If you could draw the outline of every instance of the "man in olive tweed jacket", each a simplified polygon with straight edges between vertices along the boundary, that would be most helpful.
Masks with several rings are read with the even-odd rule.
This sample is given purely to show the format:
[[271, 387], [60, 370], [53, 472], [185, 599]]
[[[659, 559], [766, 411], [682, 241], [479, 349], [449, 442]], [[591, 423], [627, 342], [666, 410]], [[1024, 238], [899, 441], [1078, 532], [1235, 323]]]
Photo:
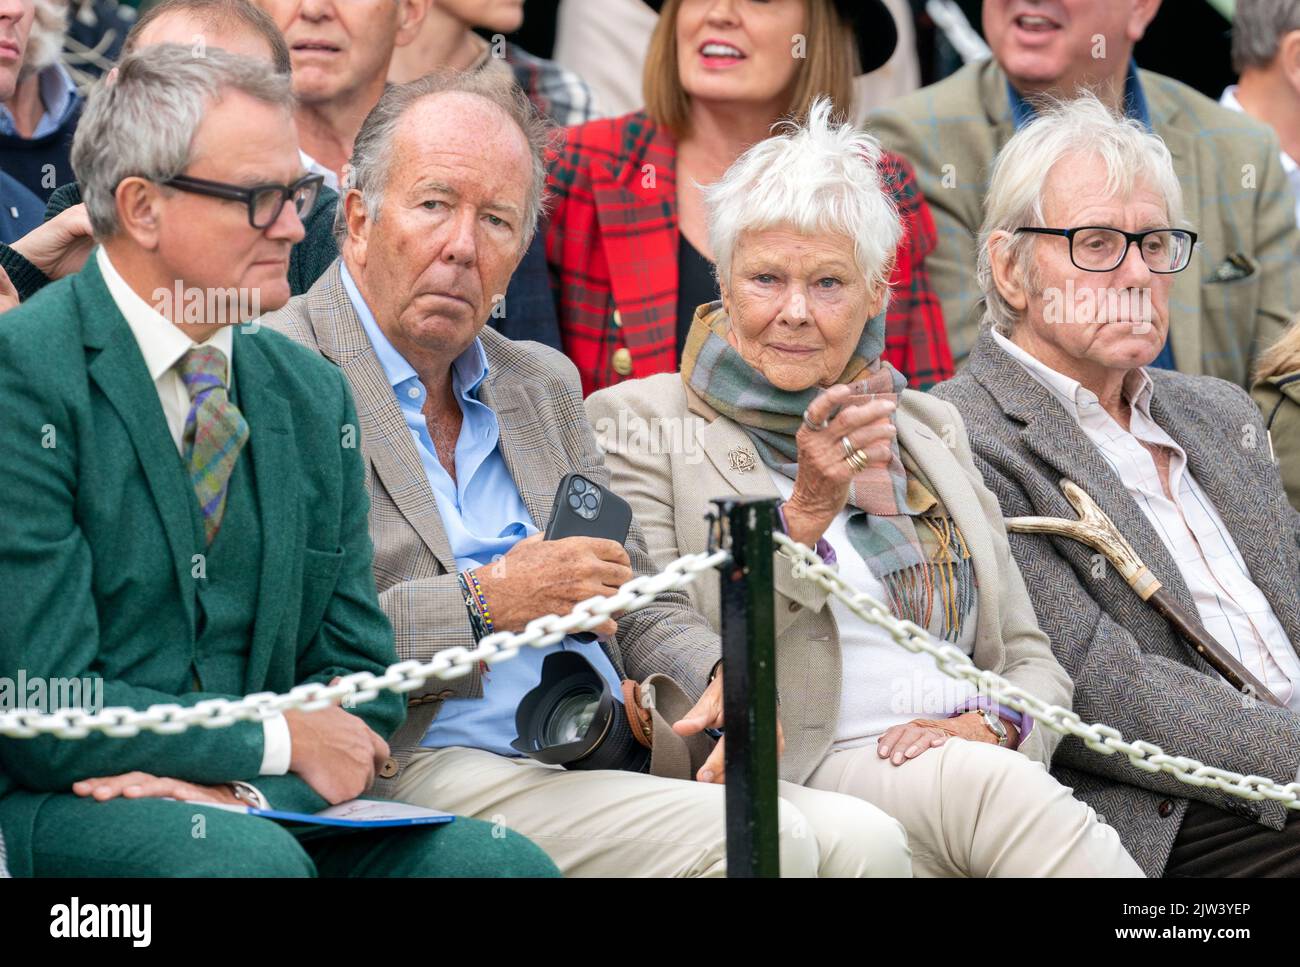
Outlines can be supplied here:
[[[1074, 709], [1087, 723], [1101, 722], [1119, 729], [1127, 740], [1146, 739], [1172, 755], [1191, 756], [1213, 766], [1287, 783], [1295, 781], [1300, 763], [1300, 714], [1249, 699], [1231, 689], [1109, 565], [1098, 574], [1093, 550], [1065, 537], [1012, 533], [1009, 542], [1030, 594], [1040, 625], [1075, 684]], [[1006, 516], [1077, 517], [1058, 486], [1067, 477], [1084, 489], [1111, 518], [1145, 564], [1191, 615], [1198, 610], [1162, 539], [1106, 460], [1053, 395], [984, 331], [962, 372], [933, 392], [957, 406], [969, 431], [975, 462]], [[1300, 641], [1300, 516], [1287, 503], [1257, 407], [1243, 390], [1222, 380], [1149, 369], [1154, 385], [1151, 416], [1187, 453], [1188, 467], [1230, 531], [1251, 573], [1292, 642]], [[1053, 774], [1104, 817], [1148, 875], [1161, 876], [1191, 800], [1197, 800], [1275, 830], [1282, 830], [1289, 811], [1278, 802], [1242, 800], [1212, 788], [1184, 785], [1167, 774], [1139, 771], [1122, 755], [1102, 755], [1067, 737], [1055, 753]], [[1297, 841], [1291, 834], [1278, 847]]]

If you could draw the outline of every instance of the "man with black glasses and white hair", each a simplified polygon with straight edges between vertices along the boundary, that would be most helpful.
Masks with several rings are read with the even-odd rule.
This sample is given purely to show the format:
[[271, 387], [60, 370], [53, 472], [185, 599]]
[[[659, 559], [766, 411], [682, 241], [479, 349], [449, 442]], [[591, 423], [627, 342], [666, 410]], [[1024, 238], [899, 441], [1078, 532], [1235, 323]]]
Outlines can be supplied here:
[[[1222, 677], [1091, 548], [1067, 538], [1012, 533], [1009, 541], [1042, 628], [1075, 684], [1074, 709], [1084, 721], [1111, 724], [1130, 741], [1141, 739], [1215, 767], [1290, 784], [1300, 768], [1300, 517], [1287, 502], [1259, 411], [1244, 390], [1224, 380], [1152, 368], [1170, 327], [1183, 321], [1171, 294], [1174, 278], [1196, 264], [1196, 234], [1184, 220], [1182, 192], [1168, 147], [1136, 120], [1118, 117], [1089, 95], [1044, 110], [1009, 141], [994, 164], [979, 243], [978, 279], [988, 305], [982, 329], [965, 369], [933, 392], [957, 407], [969, 432], [976, 464], [1007, 517], [1076, 518], [1059, 485], [1067, 477], [1092, 497], [1185, 614], [1193, 617], [1227, 654]], [[1103, 755], [1068, 737], [1054, 753], [1054, 774], [1117, 830], [1124, 845], [1148, 875], [1300, 875], [1300, 817], [1275, 801], [1253, 802], [1131, 767], [1124, 756]], [[1226, 676], [1261, 682], [1280, 704], [1229, 685]]]

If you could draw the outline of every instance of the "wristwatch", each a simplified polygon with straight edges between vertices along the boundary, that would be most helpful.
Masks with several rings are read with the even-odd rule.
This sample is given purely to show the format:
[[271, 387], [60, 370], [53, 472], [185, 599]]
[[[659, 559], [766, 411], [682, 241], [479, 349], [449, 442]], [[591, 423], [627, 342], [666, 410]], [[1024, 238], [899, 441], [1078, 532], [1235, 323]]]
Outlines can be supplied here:
[[1002, 747], [1009, 747], [1010, 737], [1007, 728], [1000, 718], [992, 711], [988, 709], [972, 709], [983, 717], [984, 724], [996, 735], [998, 745]]
[[232, 781], [227, 784], [235, 798], [243, 804], [259, 809], [265, 810], [270, 808], [269, 803], [262, 792], [250, 783], [242, 781]]

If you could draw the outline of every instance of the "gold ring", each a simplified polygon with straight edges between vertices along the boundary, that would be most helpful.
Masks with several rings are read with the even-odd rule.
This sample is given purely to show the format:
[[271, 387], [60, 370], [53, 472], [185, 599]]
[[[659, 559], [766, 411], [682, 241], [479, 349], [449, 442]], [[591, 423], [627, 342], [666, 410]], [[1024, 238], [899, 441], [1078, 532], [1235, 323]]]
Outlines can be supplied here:
[[855, 473], [860, 473], [868, 466], [869, 458], [861, 449], [855, 448], [847, 436], [846, 436], [841, 438], [841, 445], [844, 452], [844, 459]]

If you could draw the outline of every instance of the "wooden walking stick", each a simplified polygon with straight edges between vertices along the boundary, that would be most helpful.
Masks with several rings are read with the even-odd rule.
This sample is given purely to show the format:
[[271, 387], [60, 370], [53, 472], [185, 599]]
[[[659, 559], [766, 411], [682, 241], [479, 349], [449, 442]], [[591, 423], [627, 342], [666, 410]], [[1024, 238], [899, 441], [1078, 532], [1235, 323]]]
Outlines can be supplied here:
[[1113, 523], [1087, 493], [1070, 480], [1062, 478], [1059, 486], [1079, 516], [1079, 520], [1045, 517], [1008, 518], [1005, 523], [1009, 531], [1020, 533], [1045, 533], [1070, 537], [1100, 552], [1140, 597], [1158, 611], [1188, 643], [1236, 689], [1276, 706], [1283, 707], [1275, 695], [1217, 641], [1205, 628], [1196, 615], [1187, 611], [1148, 569]]

